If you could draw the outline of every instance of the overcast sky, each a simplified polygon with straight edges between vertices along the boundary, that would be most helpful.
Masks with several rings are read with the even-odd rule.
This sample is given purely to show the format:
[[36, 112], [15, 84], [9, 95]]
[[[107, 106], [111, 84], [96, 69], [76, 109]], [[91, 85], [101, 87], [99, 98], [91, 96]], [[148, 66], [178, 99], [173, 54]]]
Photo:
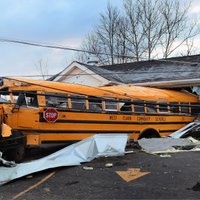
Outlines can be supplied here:
[[[0, 6], [1, 10], [0, 15], [0, 38], [15, 39], [33, 42], [38, 42], [61, 45], [69, 47], [79, 48], [82, 40], [92, 30], [99, 20], [99, 14], [103, 12], [106, 8], [108, 1], [110, 1], [112, 5], [122, 6], [123, 0], [0, 0]], [[34, 75], [40, 73], [37, 69], [38, 63], [42, 58], [43, 64], [47, 64], [49, 74], [54, 74], [59, 72], [69, 65], [73, 59], [74, 52], [29, 46], [17, 44], [0, 42], [0, 76], [7, 76]], [[199, 0], [194, 0], [195, 4], [193, 7], [193, 13], [199, 13]]]

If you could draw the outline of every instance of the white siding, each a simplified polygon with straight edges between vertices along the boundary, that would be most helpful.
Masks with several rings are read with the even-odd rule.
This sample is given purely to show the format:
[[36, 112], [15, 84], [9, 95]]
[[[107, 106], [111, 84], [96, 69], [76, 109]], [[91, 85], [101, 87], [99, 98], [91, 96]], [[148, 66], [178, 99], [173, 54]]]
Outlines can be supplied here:
[[104, 84], [104, 83], [95, 78], [93, 74], [93, 76], [89, 74], [86, 73], [88, 72], [85, 72], [80, 69], [76, 67], [76, 68], [73, 69], [68, 75], [64, 76], [62, 82], [65, 82], [77, 84], [93, 86], [100, 86]]

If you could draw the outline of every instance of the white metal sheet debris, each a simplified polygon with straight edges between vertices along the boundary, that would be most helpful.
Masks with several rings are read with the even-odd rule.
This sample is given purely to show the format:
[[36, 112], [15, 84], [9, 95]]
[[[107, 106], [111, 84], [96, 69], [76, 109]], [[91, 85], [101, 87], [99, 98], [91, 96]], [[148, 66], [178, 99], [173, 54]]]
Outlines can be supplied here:
[[167, 137], [163, 138], [156, 138], [146, 139], [144, 138], [138, 141], [139, 144], [145, 152], [153, 154], [166, 153], [172, 153], [182, 151], [195, 151], [199, 150], [200, 152], [200, 141], [198, 141], [192, 138], [180, 138], [176, 139], [174, 138]]
[[79, 165], [83, 162], [88, 162], [98, 157], [106, 156], [117, 156], [124, 155], [125, 149], [127, 143], [128, 135], [126, 134], [99, 134], [86, 139], [71, 145], [50, 155], [40, 159], [25, 163], [22, 163], [10, 168], [6, 167], [0, 167], [0, 185], [4, 184], [12, 180], [37, 172], [47, 169], [52, 168], [66, 166], [72, 166]]
[[200, 122], [198, 121], [194, 121], [196, 122], [192, 122], [188, 124], [182, 128], [176, 131], [169, 135], [170, 137], [175, 138], [180, 138], [185, 136], [189, 134], [190, 132], [191, 131], [199, 127], [200, 127]]

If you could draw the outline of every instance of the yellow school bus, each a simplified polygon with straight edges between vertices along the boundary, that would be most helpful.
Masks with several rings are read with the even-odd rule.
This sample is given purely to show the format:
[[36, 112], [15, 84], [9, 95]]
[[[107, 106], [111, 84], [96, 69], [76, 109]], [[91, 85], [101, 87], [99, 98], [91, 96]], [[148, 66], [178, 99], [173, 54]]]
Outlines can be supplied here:
[[[96, 134], [124, 133], [129, 134], [130, 139], [157, 137], [166, 136], [179, 129], [196, 119], [199, 111], [198, 97], [185, 91], [176, 91], [125, 85], [101, 87], [92, 87], [74, 84], [70, 84], [57, 82], [11, 78], [6, 77], [1, 80], [0, 93], [0, 104], [1, 122], [4, 127], [0, 141], [0, 151], [6, 151], [13, 159], [20, 160], [24, 152], [24, 147], [37, 146], [44, 143], [56, 142], [77, 141]], [[20, 138], [14, 142], [9, 142], [13, 139]], [[18, 145], [17, 149], [14, 143]]]

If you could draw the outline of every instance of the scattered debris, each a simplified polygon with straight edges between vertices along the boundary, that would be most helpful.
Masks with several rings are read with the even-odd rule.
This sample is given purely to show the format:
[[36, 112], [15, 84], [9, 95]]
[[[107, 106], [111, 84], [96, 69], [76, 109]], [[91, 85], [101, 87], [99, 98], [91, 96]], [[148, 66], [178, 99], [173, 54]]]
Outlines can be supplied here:
[[11, 168], [5, 167], [0, 167], [0, 186], [10, 181], [27, 175], [47, 169], [58, 167], [67, 166], [74, 166], [79, 165], [83, 162], [88, 162], [96, 158], [104, 156], [108, 157], [109, 156], [120, 156], [124, 155], [126, 145], [128, 137], [128, 134], [99, 134], [76, 143], [71, 145], [52, 154], [43, 158], [33, 161], [26, 163], [17, 164], [16, 166]]
[[46, 187], [42, 190], [44, 190], [44, 192], [49, 193], [51, 191], [50, 188]]
[[0, 163], [4, 164], [2, 165], [4, 166], [11, 167], [15, 167], [16, 165], [17, 164], [13, 161], [8, 161], [2, 158], [3, 153], [1, 151], [0, 153]]
[[83, 166], [83, 169], [86, 170], [93, 170], [95, 168], [88, 166]]
[[164, 158], [171, 157], [171, 155], [167, 154], [160, 154], [159, 156]]
[[110, 168], [113, 167], [113, 163], [106, 163], [105, 166], [106, 168]]
[[125, 155], [126, 154], [136, 153], [132, 150], [128, 150], [130, 151], [125, 151]]
[[169, 137], [174, 138], [181, 138], [186, 136], [190, 134], [191, 131], [196, 129], [200, 127], [200, 122], [198, 121], [194, 121], [196, 122], [192, 122], [188, 124], [182, 128], [176, 131], [170, 135], [169, 136]]
[[152, 154], [172, 153], [183, 151], [200, 151], [200, 141], [189, 138], [176, 138], [167, 137], [163, 138], [156, 138], [146, 139], [144, 138], [138, 141], [139, 144], [145, 152]]
[[33, 178], [33, 175], [30, 175], [26, 176], [27, 179], [29, 179]]

